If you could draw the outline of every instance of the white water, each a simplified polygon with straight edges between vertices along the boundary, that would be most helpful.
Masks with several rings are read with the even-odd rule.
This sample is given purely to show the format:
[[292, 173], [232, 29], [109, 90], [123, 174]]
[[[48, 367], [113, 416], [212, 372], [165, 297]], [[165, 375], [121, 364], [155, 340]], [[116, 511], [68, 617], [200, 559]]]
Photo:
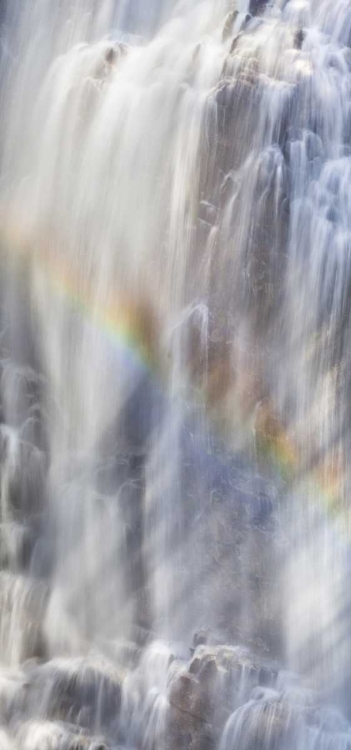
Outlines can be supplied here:
[[[241, 642], [300, 673], [323, 701], [335, 702], [350, 717], [349, 485], [349, 328], [351, 207], [350, 202], [351, 5], [345, 0], [287, 0], [270, 4], [211, 0], [141, 2], [77, 0], [12, 2], [2, 15], [1, 130], [1, 489], [0, 660], [4, 667], [4, 724], [9, 741], [29, 750], [64, 747], [105, 735], [109, 744], [153, 749], [167, 743], [170, 683], [186, 670], [193, 631], [203, 626], [212, 628], [223, 642]], [[251, 741], [263, 720], [263, 743], [267, 750], [278, 741], [270, 725], [284, 724], [283, 745], [347, 747], [350, 727], [341, 720], [333, 727], [297, 714], [285, 682], [274, 686], [276, 698], [256, 695], [250, 681], [226, 709], [234, 711], [218, 741], [221, 750]], [[275, 447], [277, 464], [265, 455]], [[40, 664], [22, 666], [34, 656]], [[223, 685], [215, 699], [225, 701]]]

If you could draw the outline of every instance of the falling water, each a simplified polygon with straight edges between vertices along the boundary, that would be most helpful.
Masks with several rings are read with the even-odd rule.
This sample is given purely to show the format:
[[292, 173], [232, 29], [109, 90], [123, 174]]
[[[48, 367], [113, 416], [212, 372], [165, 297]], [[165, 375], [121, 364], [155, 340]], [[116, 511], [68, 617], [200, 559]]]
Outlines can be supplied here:
[[351, 601], [348, 584], [351, 567], [350, 474], [347, 459], [350, 447], [351, 141], [351, 6], [349, 0], [149, 0], [10, 0], [1, 9], [0, 242], [1, 255], [0, 304], [0, 745], [6, 749], [61, 750], [108, 748], [210, 750], [297, 748], [347, 750], [351, 742]]

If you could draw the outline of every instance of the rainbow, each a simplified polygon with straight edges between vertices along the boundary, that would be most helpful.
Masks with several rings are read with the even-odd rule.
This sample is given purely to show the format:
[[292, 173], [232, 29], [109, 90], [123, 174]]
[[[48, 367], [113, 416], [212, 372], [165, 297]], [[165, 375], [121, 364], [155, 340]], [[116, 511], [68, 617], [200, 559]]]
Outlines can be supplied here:
[[[157, 335], [157, 329], [151, 314], [150, 306], [141, 303], [135, 304], [120, 296], [115, 302], [108, 301], [106, 305], [96, 304], [91, 283], [63, 264], [62, 259], [47, 249], [35, 251], [35, 258], [50, 284], [53, 293], [99, 328], [108, 339], [122, 348], [125, 356], [156, 378], [160, 377], [160, 368], [155, 346]], [[259, 421], [256, 433], [256, 445], [259, 459], [270, 464], [288, 485], [299, 482], [301, 462], [298, 449], [287, 432], [274, 415], [274, 409], [272, 405]], [[348, 522], [344, 505], [342, 488], [343, 472], [342, 467], [326, 460], [323, 464], [314, 468], [304, 480], [306, 491], [319, 499], [333, 516], [342, 516]], [[29, 247], [34, 246], [16, 224], [9, 228], [9, 222], [3, 234], [2, 243], [5, 253], [9, 251], [24, 262], [30, 257]], [[242, 428], [251, 434], [251, 427], [247, 426]], [[206, 401], [206, 394], [202, 394], [202, 400]]]
[[47, 245], [38, 248], [37, 242], [31, 241], [32, 232], [20, 231], [18, 225], [9, 225], [8, 220], [0, 243], [5, 254], [15, 256], [18, 270], [27, 272], [31, 258], [38, 264], [51, 288], [52, 293], [86, 318], [112, 342], [118, 342], [119, 347], [143, 369], [156, 375], [157, 367], [157, 360], [153, 338], [156, 326], [150, 308], [144, 303], [134, 304], [121, 294], [113, 302], [107, 301], [105, 305], [97, 304], [92, 283], [75, 270], [72, 265], [68, 266], [57, 253], [51, 252]]
[[146, 320], [148, 312], [137, 307], [121, 297], [113, 304], [109, 303], [104, 306], [95, 304], [91, 285], [80, 277], [74, 275], [73, 271], [64, 268], [62, 262], [55, 258], [54, 262], [46, 263], [44, 269], [54, 292], [82, 315], [88, 318], [93, 325], [99, 328], [112, 343], [118, 341], [119, 346], [132, 357], [139, 366], [150, 372], [156, 370], [155, 356], [147, 329], [152, 323]]
[[345, 506], [342, 489], [343, 478], [344, 474], [340, 459], [338, 460], [333, 456], [327, 456], [323, 462], [316, 466], [301, 477], [301, 458], [298, 450], [289, 435], [277, 421], [275, 430], [272, 435], [270, 430], [258, 429], [257, 437], [258, 451], [265, 460], [269, 462], [282, 477], [287, 485], [302, 484], [308, 496], [322, 502], [329, 515], [342, 518], [349, 528], [350, 520], [348, 517], [348, 510]]

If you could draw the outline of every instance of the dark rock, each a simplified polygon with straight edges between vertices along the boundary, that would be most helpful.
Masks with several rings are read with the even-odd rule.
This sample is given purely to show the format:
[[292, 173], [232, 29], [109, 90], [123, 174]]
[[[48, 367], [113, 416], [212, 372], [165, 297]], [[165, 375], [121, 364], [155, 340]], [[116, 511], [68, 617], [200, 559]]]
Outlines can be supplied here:
[[192, 659], [192, 660], [189, 667], [189, 673], [194, 674], [198, 674], [200, 670], [201, 666], [201, 659], [200, 657], [196, 657]]
[[31, 559], [36, 538], [34, 532], [33, 526], [25, 523], [20, 524], [14, 521], [2, 523], [0, 529], [0, 557], [1, 567], [19, 570], [23, 570], [27, 568]]
[[99, 63], [96, 68], [95, 75], [96, 79], [103, 81], [103, 80], [107, 79], [113, 68], [115, 68], [121, 58], [122, 58], [127, 54], [128, 48], [125, 44], [121, 43], [111, 45], [107, 46], [102, 59]]
[[266, 666], [262, 666], [259, 670], [258, 677], [258, 682], [260, 686], [268, 686], [270, 687], [275, 684], [277, 676], [277, 671]]
[[43, 452], [28, 442], [23, 441], [14, 433], [1, 425], [0, 430], [0, 464], [2, 473], [6, 476], [6, 482], [2, 491], [6, 493], [6, 500], [14, 517], [22, 521], [27, 521], [38, 516], [43, 510], [45, 495], [44, 487], [47, 458]]
[[305, 37], [305, 33], [303, 29], [299, 29], [296, 33], [295, 35], [294, 42], [294, 46], [295, 48], [300, 50], [302, 47]]
[[242, 32], [240, 32], [234, 37], [230, 50], [231, 55], [235, 50], [239, 41], [240, 40], [242, 36]]
[[267, 0], [250, 0], [249, 11], [253, 16], [262, 13], [265, 9], [267, 5]]

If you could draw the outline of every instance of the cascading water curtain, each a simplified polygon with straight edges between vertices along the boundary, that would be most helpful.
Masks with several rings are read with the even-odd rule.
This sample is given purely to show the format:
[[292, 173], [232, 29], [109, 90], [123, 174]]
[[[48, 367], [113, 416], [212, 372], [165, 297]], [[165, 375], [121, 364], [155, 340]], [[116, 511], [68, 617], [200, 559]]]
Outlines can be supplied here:
[[[349, 747], [350, 630], [349, 409], [350, 379], [350, 233], [351, 7], [347, 0], [179, 0], [104, 0], [22, 0], [1, 5], [0, 356], [0, 710], [4, 747], [28, 750], [127, 747], [154, 750], [166, 746], [228, 749], [239, 744], [263, 747]], [[348, 718], [325, 705], [335, 702]]]

